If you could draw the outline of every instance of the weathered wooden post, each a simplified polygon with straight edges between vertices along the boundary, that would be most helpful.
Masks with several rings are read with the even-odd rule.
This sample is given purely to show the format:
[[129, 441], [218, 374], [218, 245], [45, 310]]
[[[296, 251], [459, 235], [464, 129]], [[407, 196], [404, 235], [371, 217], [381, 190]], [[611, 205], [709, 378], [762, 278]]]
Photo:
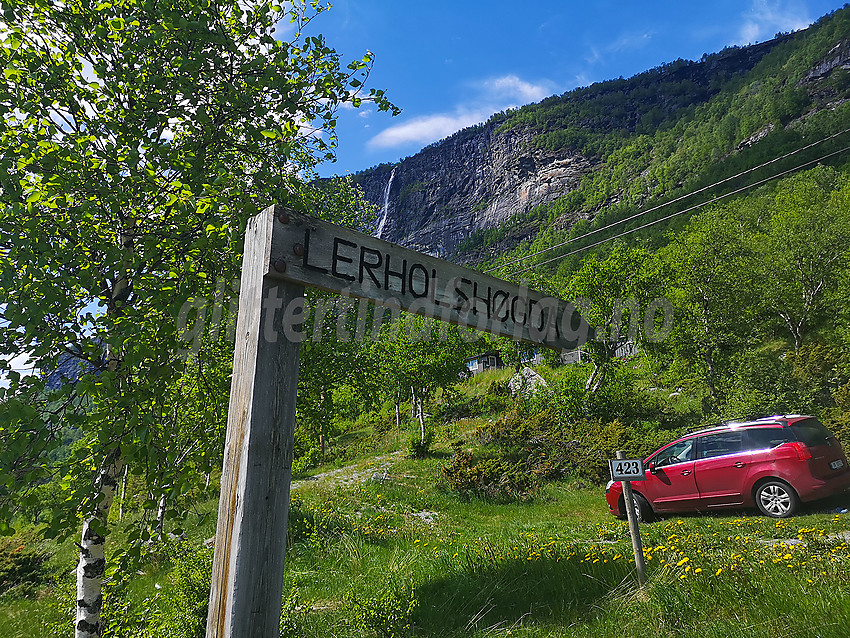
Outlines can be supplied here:
[[285, 214], [272, 207], [250, 220], [246, 232], [233, 369], [214, 556], [207, 631], [207, 638], [265, 638], [279, 635], [279, 630], [290, 486], [300, 345], [285, 338], [274, 326], [275, 310], [304, 295], [302, 286], [269, 278], [271, 242], [274, 224], [286, 221]]
[[[305, 319], [304, 285], [367, 300], [488, 332], [565, 350], [577, 348], [588, 339], [590, 328], [571, 304], [388, 242], [278, 207], [270, 207], [249, 221], [246, 233], [233, 370], [207, 626], [207, 638], [276, 638], [279, 634], [300, 346], [305, 335], [293, 328]], [[274, 319], [280, 309], [280, 322]]]
[[638, 524], [638, 518], [635, 510], [634, 495], [631, 483], [632, 480], [646, 480], [642, 459], [627, 459], [625, 451], [617, 451], [616, 455], [619, 462], [616, 472], [612, 461], [612, 479], [621, 480], [628, 524], [633, 548], [639, 585], [643, 586], [646, 581], [646, 566]]

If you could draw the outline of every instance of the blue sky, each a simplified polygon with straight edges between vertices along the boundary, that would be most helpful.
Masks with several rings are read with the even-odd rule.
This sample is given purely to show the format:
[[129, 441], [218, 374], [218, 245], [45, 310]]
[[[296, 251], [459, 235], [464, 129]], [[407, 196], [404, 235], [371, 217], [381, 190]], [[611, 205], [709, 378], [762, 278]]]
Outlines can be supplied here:
[[320, 175], [353, 173], [384, 162], [394, 162], [462, 128], [485, 120], [494, 112], [527, 104], [577, 87], [621, 76], [627, 77], [678, 58], [695, 59], [729, 46], [770, 40], [777, 32], [803, 28], [819, 17], [843, 6], [843, 2], [815, 0], [714, 0], [705, 2], [528, 0], [524, 2], [469, 0], [403, 1], [399, 0], [337, 0], [329, 11], [317, 17], [309, 27], [308, 34], [320, 33], [347, 60], [361, 57], [367, 49], [377, 56], [368, 86], [386, 90], [390, 99], [404, 111], [394, 118], [367, 105], [357, 110], [344, 108], [339, 116], [337, 162], [320, 165]]

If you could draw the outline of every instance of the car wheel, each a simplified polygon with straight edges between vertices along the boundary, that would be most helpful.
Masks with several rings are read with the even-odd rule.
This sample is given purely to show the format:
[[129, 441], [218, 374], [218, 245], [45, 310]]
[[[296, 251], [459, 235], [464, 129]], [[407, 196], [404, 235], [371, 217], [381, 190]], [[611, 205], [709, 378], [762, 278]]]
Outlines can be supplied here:
[[786, 518], [791, 516], [798, 510], [800, 502], [796, 493], [790, 486], [783, 482], [779, 481], [769, 481], [759, 486], [755, 494], [755, 501], [760, 511], [767, 516], [777, 518]]
[[[635, 513], [639, 522], [646, 523], [651, 522], [654, 514], [652, 509], [648, 502], [641, 494], [633, 493], [633, 498]], [[624, 497], [620, 496], [620, 511], [624, 514], [621, 518], [626, 519], [625, 504]]]

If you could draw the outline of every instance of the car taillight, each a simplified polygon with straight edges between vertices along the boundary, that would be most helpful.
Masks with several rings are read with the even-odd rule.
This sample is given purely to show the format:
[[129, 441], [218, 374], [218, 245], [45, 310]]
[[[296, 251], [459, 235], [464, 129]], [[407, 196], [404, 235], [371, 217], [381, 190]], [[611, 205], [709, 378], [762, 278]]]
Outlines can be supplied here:
[[813, 458], [812, 454], [806, 445], [800, 442], [791, 442], [786, 445], [788, 445], [796, 450], [799, 459], [804, 461], [809, 460]]

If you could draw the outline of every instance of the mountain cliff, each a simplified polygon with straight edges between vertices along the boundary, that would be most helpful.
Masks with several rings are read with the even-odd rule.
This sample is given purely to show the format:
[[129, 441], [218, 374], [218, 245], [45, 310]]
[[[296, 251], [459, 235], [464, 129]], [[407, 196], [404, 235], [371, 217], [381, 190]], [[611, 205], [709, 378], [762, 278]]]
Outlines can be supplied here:
[[379, 208], [376, 230], [382, 238], [442, 257], [451, 255], [459, 244], [477, 229], [496, 226], [516, 215], [553, 200], [577, 186], [581, 177], [592, 169], [593, 162], [580, 153], [564, 148], [556, 151], [533, 146], [534, 137], [528, 128], [498, 131], [495, 121], [482, 126], [464, 130], [393, 166], [385, 165], [354, 177], [364, 190], [367, 199]]
[[[826, 17], [808, 29], [744, 48], [729, 48], [695, 62], [680, 60], [629, 78], [598, 83], [509, 112], [496, 114], [486, 123], [463, 130], [395, 164], [383, 164], [353, 176], [379, 212], [372, 228], [384, 239], [457, 261], [479, 261], [531, 238], [547, 227], [566, 232], [580, 219], [593, 219], [601, 209], [627, 201], [638, 204], [667, 195], [698, 179], [712, 163], [736, 164], [729, 158], [747, 151], [753, 160], [764, 153], [750, 153], [751, 147], [776, 144], [778, 131], [793, 131], [800, 140], [806, 137], [804, 123], [825, 110], [837, 120], [847, 115], [840, 107], [848, 100], [847, 70], [850, 65], [850, 15], [846, 9]], [[680, 156], [689, 148], [693, 154], [684, 162]], [[699, 138], [702, 148], [693, 148]]]

